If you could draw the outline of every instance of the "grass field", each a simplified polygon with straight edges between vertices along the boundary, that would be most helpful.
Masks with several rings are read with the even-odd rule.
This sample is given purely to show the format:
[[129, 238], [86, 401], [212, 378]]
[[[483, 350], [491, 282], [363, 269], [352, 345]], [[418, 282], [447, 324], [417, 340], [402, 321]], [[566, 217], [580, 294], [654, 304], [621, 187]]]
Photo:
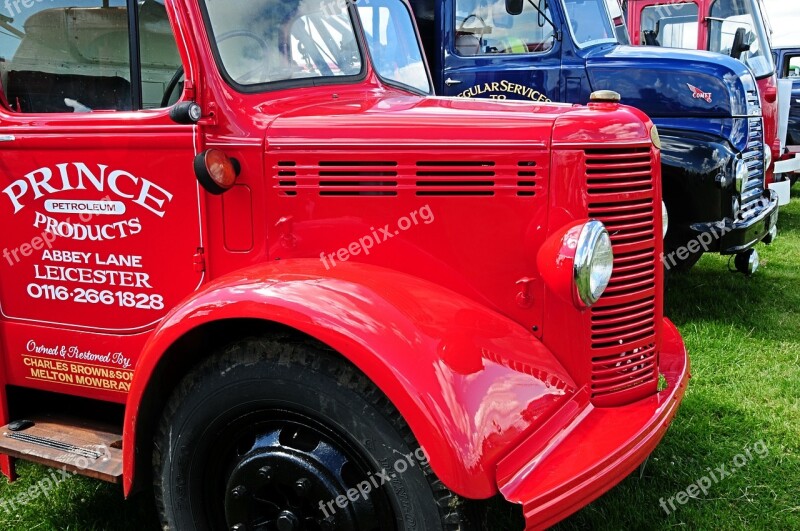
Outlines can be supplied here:
[[[557, 530], [596, 529], [666, 529], [680, 527], [691, 529], [800, 529], [800, 191], [794, 191], [792, 204], [781, 211], [781, 235], [773, 247], [760, 246], [764, 269], [752, 278], [727, 273], [727, 259], [708, 255], [690, 274], [671, 278], [666, 313], [680, 328], [692, 357], [693, 377], [678, 416], [659, 447], [651, 457], [642, 475], [635, 473], [597, 501], [557, 526]], [[0, 529], [38, 530], [59, 529], [82, 530], [103, 529], [138, 530], [159, 528], [148, 494], [123, 503], [119, 488], [74, 476], [57, 484], [49, 497], [42, 497], [15, 508], [0, 505]], [[722, 467], [736, 472], [716, 482], [682, 505], [675, 501], [669, 516], [659, 504]], [[12, 485], [0, 484], [0, 502], [12, 500], [50, 472], [40, 467], [21, 462], [18, 468], [22, 479]], [[505, 515], [496, 514], [497, 530], [509, 527], [500, 523]]]

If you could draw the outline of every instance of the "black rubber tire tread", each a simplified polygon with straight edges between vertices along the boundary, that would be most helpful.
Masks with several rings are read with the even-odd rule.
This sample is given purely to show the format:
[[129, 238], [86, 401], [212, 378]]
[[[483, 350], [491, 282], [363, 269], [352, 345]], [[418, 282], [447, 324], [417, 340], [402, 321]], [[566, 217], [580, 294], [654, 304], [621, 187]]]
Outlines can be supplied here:
[[[337, 386], [353, 393], [391, 424], [399, 441], [411, 452], [420, 447], [411, 431], [399, 413], [381, 391], [363, 374], [336, 353], [321, 347], [313, 342], [290, 337], [268, 338], [247, 338], [234, 343], [207, 358], [184, 377], [165, 406], [153, 443], [153, 481], [156, 504], [163, 530], [185, 531], [185, 527], [177, 527], [167, 512], [165, 473], [172, 464], [172, 456], [169, 452], [169, 440], [171, 423], [191, 396], [202, 392], [207, 383], [222, 373], [238, 366], [251, 366], [257, 364], [273, 364], [295, 368], [301, 371], [312, 371]], [[435, 476], [428, 464], [416, 468], [423, 472], [439, 514], [442, 531], [462, 531], [484, 529], [486, 524], [485, 503], [463, 499], [452, 492]], [[438, 526], [425, 525], [421, 526], [404, 526], [408, 530], [434, 529]]]

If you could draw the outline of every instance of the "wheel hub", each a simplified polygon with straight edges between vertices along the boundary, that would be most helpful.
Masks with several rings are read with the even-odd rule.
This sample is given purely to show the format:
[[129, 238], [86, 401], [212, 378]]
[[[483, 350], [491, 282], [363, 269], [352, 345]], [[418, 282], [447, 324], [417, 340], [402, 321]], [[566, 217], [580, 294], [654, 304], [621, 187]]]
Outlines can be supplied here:
[[[354, 482], [345, 480], [350, 462], [341, 450], [321, 437], [300, 437], [291, 430], [279, 428], [256, 438], [254, 443], [241, 453], [228, 478], [225, 494], [225, 516], [229, 529], [245, 530], [286, 531], [322, 530], [326, 531], [375, 529], [376, 511], [370, 496], [360, 496], [354, 501], [346, 498], [347, 491], [355, 486]], [[343, 494], [347, 503], [336, 504], [336, 499], [342, 502]]]

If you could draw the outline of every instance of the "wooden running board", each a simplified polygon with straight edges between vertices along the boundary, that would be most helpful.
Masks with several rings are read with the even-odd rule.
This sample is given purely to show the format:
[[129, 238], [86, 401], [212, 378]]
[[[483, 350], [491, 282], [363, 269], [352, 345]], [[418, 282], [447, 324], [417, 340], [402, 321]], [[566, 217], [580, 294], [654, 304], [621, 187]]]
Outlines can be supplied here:
[[68, 471], [77, 474], [114, 483], [120, 483], [122, 478], [122, 465], [121, 436], [119, 431], [107, 426], [94, 425], [62, 419], [42, 418], [30, 418], [34, 425], [14, 432], [9, 427], [13, 422], [0, 428], [0, 454], [6, 454], [13, 457]]

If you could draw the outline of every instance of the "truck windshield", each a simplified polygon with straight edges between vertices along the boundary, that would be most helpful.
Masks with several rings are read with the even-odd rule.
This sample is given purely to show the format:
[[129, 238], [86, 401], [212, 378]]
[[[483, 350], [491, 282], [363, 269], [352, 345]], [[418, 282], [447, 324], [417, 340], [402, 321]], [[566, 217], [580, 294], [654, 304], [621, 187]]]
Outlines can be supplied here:
[[768, 40], [764, 23], [760, 11], [752, 0], [733, 2], [716, 0], [712, 5], [710, 14], [709, 35], [709, 50], [740, 58], [746, 64], [752, 69], [757, 78], [761, 78], [772, 75], [776, 71]]
[[222, 67], [233, 82], [241, 86], [250, 86], [268, 83], [309, 78], [330, 78], [358, 75], [362, 69], [362, 58], [356, 39], [354, 26], [345, 2], [324, 2], [320, 0], [225, 0], [205, 0], [213, 40]]
[[582, 48], [601, 43], [618, 43], [615, 30], [610, 17], [605, 0], [563, 0], [565, 7], [571, 32], [577, 45]]
[[[358, 22], [349, 8], [357, 0], [208, 0], [204, 0], [212, 38], [221, 67], [233, 83], [244, 88], [279, 82], [328, 79], [335, 80], [363, 74], [364, 61], [358, 42], [356, 29]], [[363, 28], [377, 72], [385, 79], [426, 93], [430, 91], [429, 79], [409, 13], [398, 0], [372, 0], [363, 7], [359, 6], [358, 12], [364, 20]]]

